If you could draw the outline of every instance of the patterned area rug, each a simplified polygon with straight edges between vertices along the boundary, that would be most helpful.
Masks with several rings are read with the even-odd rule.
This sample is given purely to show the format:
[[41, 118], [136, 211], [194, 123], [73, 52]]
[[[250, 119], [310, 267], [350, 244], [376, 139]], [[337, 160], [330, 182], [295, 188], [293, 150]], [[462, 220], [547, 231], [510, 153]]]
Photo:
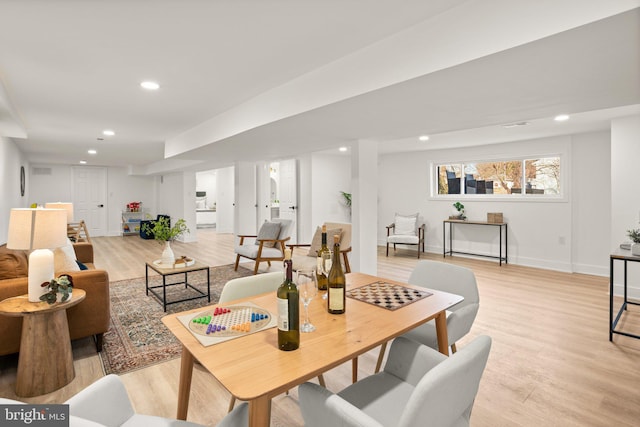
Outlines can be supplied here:
[[[110, 282], [111, 316], [110, 330], [104, 335], [103, 350], [100, 354], [105, 374], [120, 374], [172, 359], [179, 356], [181, 352], [181, 346], [175, 338], [164, 325], [161, 320], [165, 315], [208, 305], [207, 298], [203, 298], [170, 305], [165, 313], [159, 300], [149, 292], [149, 297], [145, 293], [145, 278]], [[230, 279], [252, 275], [252, 271], [241, 267], [235, 272], [231, 264], [223, 266], [210, 268], [211, 286], [211, 304], [217, 302], [224, 284]], [[197, 295], [195, 291], [177, 285], [167, 288], [167, 300], [171, 301]], [[206, 292], [206, 271], [189, 273], [189, 283]], [[154, 273], [150, 278], [150, 285], [162, 284], [161, 277]], [[167, 276], [167, 283], [182, 281], [182, 275]]]

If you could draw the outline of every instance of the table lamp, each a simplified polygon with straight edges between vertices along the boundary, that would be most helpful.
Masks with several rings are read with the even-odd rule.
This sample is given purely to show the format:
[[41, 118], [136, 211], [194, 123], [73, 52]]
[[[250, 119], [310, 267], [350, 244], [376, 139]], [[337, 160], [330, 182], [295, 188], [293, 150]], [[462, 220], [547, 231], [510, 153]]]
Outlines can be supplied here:
[[50, 202], [45, 204], [45, 209], [62, 209], [66, 211], [67, 215], [67, 224], [72, 223], [74, 218], [74, 212], [73, 203], [69, 202]]
[[46, 292], [46, 288], [41, 287], [41, 283], [50, 281], [54, 276], [54, 260], [53, 253], [50, 249], [66, 245], [67, 236], [66, 229], [67, 211], [60, 209], [38, 209], [12, 209], [10, 213], [7, 249], [30, 250], [28, 273], [28, 301], [33, 302], [40, 302], [40, 296]]

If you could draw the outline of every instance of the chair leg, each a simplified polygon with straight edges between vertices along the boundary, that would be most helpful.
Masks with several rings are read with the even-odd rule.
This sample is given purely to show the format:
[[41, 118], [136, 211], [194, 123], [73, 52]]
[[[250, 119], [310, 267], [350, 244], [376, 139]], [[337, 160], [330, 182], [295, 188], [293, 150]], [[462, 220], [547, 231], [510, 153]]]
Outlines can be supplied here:
[[418, 244], [417, 247], [417, 258], [420, 259], [420, 244]]
[[386, 352], [387, 342], [386, 342], [382, 344], [380, 348], [380, 352], [378, 356], [374, 373], [378, 373], [380, 370], [385, 353]]
[[358, 358], [356, 357], [352, 359], [352, 382], [355, 383], [357, 382], [358, 372]]
[[102, 351], [103, 345], [103, 333], [100, 333], [95, 335], [95, 339], [96, 349], [98, 353]]
[[231, 396], [230, 402], [229, 403], [228, 412], [231, 412], [233, 410], [236, 400], [235, 396]]
[[389, 254], [389, 244], [387, 241], [386, 248], [386, 255], [388, 258]]
[[324, 379], [323, 374], [319, 374], [321, 375], [318, 375], [318, 379], [319, 383], [322, 387], [326, 388], [326, 384]]
[[254, 274], [255, 276], [258, 272], [259, 264], [260, 262], [256, 260], [254, 270]]
[[457, 349], [456, 348], [456, 344], [454, 343], [452, 344], [451, 345], [452, 353], [456, 353]]
[[238, 254], [236, 258], [235, 266], [234, 271], [237, 271], [239, 265], [240, 255]]

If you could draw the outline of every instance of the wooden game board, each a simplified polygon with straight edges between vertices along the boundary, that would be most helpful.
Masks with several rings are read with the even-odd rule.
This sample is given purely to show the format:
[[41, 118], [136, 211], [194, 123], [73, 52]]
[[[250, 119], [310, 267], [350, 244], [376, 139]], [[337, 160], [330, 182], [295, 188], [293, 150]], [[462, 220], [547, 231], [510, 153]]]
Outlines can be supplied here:
[[431, 295], [432, 293], [382, 281], [377, 281], [354, 289], [348, 290], [346, 296], [350, 298], [354, 299], [384, 308], [390, 310], [395, 310]]
[[276, 326], [277, 322], [275, 318], [269, 312], [254, 304], [250, 303], [245, 303], [241, 305], [220, 306], [212, 307], [195, 315], [191, 314], [177, 317], [181, 322], [204, 346], [208, 346], [250, 334]]

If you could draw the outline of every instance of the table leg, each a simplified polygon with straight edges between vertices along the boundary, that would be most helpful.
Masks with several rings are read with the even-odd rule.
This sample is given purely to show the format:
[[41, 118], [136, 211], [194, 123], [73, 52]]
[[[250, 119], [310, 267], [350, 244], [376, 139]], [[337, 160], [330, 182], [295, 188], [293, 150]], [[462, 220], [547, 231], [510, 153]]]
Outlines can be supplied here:
[[208, 302], [211, 302], [210, 289], [210, 269], [208, 268], [206, 269], [207, 277], [207, 288]]
[[180, 420], [186, 420], [188, 410], [191, 384], [193, 371], [194, 359], [193, 355], [183, 346], [181, 358], [180, 375], [179, 379], [178, 398], [177, 414], [176, 418]]
[[357, 382], [358, 374], [358, 357], [354, 357], [352, 360], [352, 383], [356, 383]]
[[75, 376], [71, 344], [67, 319], [66, 310], [62, 309], [54, 312], [26, 315], [23, 320], [20, 350], [16, 382], [16, 395], [20, 397], [30, 397], [42, 395], [57, 390], [71, 382]]
[[266, 396], [262, 396], [249, 402], [249, 427], [268, 427], [270, 424], [271, 399]]
[[145, 265], [145, 274], [146, 292], [147, 297], [149, 294], [149, 273], [148, 269], [149, 269], [148, 265]]
[[163, 274], [162, 276], [163, 282], [163, 309], [165, 313], [166, 311], [167, 304], [166, 289], [166, 275]]
[[443, 258], [447, 257], [446, 256], [446, 224], [447, 223], [443, 222]]
[[438, 350], [443, 354], [449, 356], [449, 349], [447, 328], [446, 317], [446, 312], [442, 311], [435, 317], [436, 329], [438, 344]]
[[613, 294], [614, 290], [614, 258], [610, 256], [610, 287], [609, 292], [610, 296], [609, 307], [609, 341], [612, 341], [613, 333], [613, 302], [614, 298]]

